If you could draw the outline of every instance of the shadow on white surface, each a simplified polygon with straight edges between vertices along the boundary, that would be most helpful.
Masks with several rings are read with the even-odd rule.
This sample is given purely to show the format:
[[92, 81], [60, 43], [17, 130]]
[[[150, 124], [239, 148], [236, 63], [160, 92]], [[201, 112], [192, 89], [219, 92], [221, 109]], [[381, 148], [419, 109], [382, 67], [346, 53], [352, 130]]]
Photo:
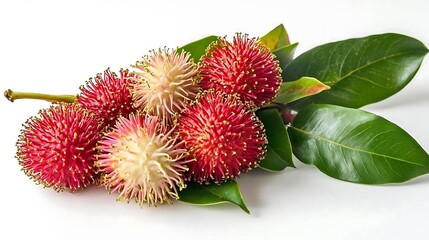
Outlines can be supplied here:
[[424, 105], [429, 107], [429, 96], [428, 89], [424, 88], [414, 88], [412, 94], [404, 90], [406, 92], [400, 92], [399, 91], [398, 96], [393, 96], [383, 101], [372, 104], [371, 104], [369, 108], [376, 110], [388, 109], [395, 108], [403, 107], [407, 107], [411, 106], [416, 107], [420, 105]]

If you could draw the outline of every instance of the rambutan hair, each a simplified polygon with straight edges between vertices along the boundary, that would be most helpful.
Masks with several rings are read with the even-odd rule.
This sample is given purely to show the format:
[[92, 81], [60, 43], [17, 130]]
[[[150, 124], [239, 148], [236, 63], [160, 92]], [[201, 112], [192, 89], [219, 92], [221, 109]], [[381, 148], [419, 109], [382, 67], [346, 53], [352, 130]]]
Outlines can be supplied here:
[[149, 55], [144, 57], [133, 66], [139, 70], [135, 72], [133, 93], [134, 107], [143, 111], [152, 116], [157, 116], [160, 121], [168, 125], [172, 123], [173, 116], [181, 111], [187, 103], [193, 100], [199, 91], [199, 79], [197, 66], [193, 61], [189, 53], [183, 51], [179, 53], [177, 50], [160, 49], [159, 51], [151, 51]]
[[121, 69], [118, 76], [108, 68], [103, 74], [99, 73], [95, 78], [91, 78], [85, 83], [87, 84], [80, 87], [81, 92], [78, 97], [78, 103], [89, 110], [94, 113], [103, 126], [112, 126], [120, 116], [127, 116], [134, 111], [131, 93], [132, 80], [129, 78], [135, 75], [127, 70]]
[[201, 81], [201, 86], [203, 90], [207, 90], [212, 89], [229, 94], [238, 94], [243, 102], [249, 103], [257, 107], [259, 107], [273, 99], [278, 91], [282, 82], [281, 73], [281, 69], [279, 63], [269, 49], [260, 44], [256, 39], [248, 38], [248, 35], [236, 34], [232, 43], [228, 42], [225, 38], [221, 38], [208, 49], [206, 55], [202, 57], [200, 69]]
[[218, 183], [238, 177], [240, 173], [245, 172], [257, 166], [258, 162], [262, 159], [266, 149], [266, 138], [265, 131], [262, 124], [258, 119], [254, 112], [247, 109], [245, 105], [239, 100], [237, 96], [219, 93], [219, 92], [210, 91], [203, 93], [197, 97], [196, 101], [187, 107], [178, 118], [178, 127], [177, 132], [191, 154], [186, 158], [189, 160], [193, 159], [196, 160], [188, 163], [189, 171], [187, 175], [189, 180], [193, 180], [202, 183], [206, 183], [213, 182]]
[[77, 104], [61, 104], [57, 105], [53, 105], [49, 108], [41, 111], [37, 117], [32, 117], [25, 123], [17, 144], [17, 158], [23, 170], [28, 176], [46, 187], [51, 187], [57, 191], [61, 191], [67, 189], [71, 192], [85, 187], [95, 181], [96, 169], [94, 165], [95, 157], [95, 149], [101, 127], [93, 114]]
[[184, 178], [184, 172], [188, 169], [185, 165], [184, 157], [187, 153], [182, 141], [178, 141], [177, 136], [172, 136], [173, 128], [167, 131], [162, 124], [157, 121], [157, 117], [152, 117], [132, 114], [127, 118], [123, 117], [119, 119], [111, 132], [107, 133], [105, 137], [100, 141], [98, 146], [100, 153], [97, 157], [97, 164], [102, 174], [102, 184], [112, 192], [119, 192], [118, 200], [124, 200], [129, 201], [133, 199], [140, 205], [146, 202], [149, 206], [158, 204], [171, 203], [173, 199], [178, 199], [178, 191], [185, 187]]

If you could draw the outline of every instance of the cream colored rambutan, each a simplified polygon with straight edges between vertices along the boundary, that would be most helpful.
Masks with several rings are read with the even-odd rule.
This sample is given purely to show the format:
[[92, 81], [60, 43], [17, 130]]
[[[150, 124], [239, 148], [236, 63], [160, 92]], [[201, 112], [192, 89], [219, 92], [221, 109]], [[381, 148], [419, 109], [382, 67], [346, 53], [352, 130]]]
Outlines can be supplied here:
[[108, 133], [100, 142], [98, 146], [100, 153], [97, 157], [96, 163], [102, 175], [102, 184], [112, 192], [119, 192], [118, 201], [126, 200], [128, 202], [133, 199], [140, 205], [146, 203], [150, 206], [158, 203], [163, 204], [164, 202], [171, 203], [171, 199], [178, 199], [178, 191], [185, 187], [183, 173], [188, 170], [183, 159], [187, 153], [183, 146], [183, 143], [178, 141], [177, 138], [171, 135], [174, 128], [166, 132], [164, 126], [157, 121], [157, 117], [152, 117], [131, 114], [128, 118], [119, 118], [112, 131]]
[[171, 124], [173, 121], [173, 116], [181, 111], [188, 102], [193, 100], [199, 90], [198, 68], [191, 57], [189, 53], [183, 51], [179, 53], [175, 50], [171, 51], [167, 49], [161, 49], [158, 51], [151, 51], [149, 56], [144, 56], [142, 60], [137, 62], [133, 67], [141, 71], [135, 72], [136, 76], [133, 79], [135, 82], [132, 93], [134, 102], [134, 107], [145, 112], [150, 115], [158, 117], [164, 124]]

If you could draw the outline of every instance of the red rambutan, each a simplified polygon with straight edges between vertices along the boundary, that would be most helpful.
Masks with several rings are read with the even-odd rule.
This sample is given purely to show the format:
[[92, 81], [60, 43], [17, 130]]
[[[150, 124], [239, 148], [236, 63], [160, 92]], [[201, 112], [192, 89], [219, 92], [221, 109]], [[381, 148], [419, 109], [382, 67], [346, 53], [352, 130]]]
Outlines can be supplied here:
[[217, 183], [230, 179], [236, 178], [241, 172], [245, 172], [256, 166], [263, 156], [265, 152], [266, 136], [262, 123], [259, 121], [254, 112], [248, 110], [236, 96], [211, 91], [204, 93], [197, 97], [196, 101], [187, 107], [178, 119], [178, 133], [181, 139], [183, 139], [187, 148], [190, 152], [188, 159], [196, 159], [186, 164], [189, 167], [188, 178], [201, 183], [208, 183], [213, 180]]
[[127, 70], [121, 69], [119, 77], [108, 69], [104, 71], [104, 76], [100, 72], [94, 79], [90, 78], [86, 85], [80, 87], [81, 93], [79, 96], [77, 101], [84, 107], [93, 112], [100, 122], [102, 122], [104, 126], [112, 126], [119, 116], [127, 116], [134, 111], [131, 93], [131, 79], [134, 75]]
[[218, 41], [209, 48], [206, 55], [201, 58], [201, 87], [205, 90], [212, 89], [230, 94], [239, 94], [242, 101], [250, 103], [258, 107], [270, 101], [274, 98], [282, 83], [281, 72], [278, 61], [274, 59], [276, 57], [269, 50], [254, 39], [249, 39], [247, 35], [237, 34], [233, 39], [232, 44], [223, 38], [219, 38]]
[[183, 174], [188, 168], [185, 166], [184, 157], [188, 152], [183, 147], [183, 142], [177, 141], [177, 136], [172, 138], [171, 134], [174, 128], [167, 132], [162, 124], [158, 122], [157, 117], [152, 117], [131, 114], [128, 118], [119, 118], [112, 131], [108, 133], [99, 143], [100, 154], [98, 155], [96, 164], [99, 168], [102, 175], [102, 184], [108, 189], [113, 192], [119, 192], [119, 201], [134, 199], [140, 206], [145, 202], [150, 206], [166, 202], [171, 203], [171, 199], [178, 199], [178, 195], [177, 188], [181, 189], [185, 187]]
[[25, 123], [17, 144], [17, 157], [24, 172], [38, 183], [42, 184], [46, 187], [52, 187], [57, 191], [61, 191], [67, 189], [71, 192], [84, 187], [94, 182], [96, 171], [94, 166], [95, 156], [95, 149], [99, 134], [100, 128], [99, 124], [94, 115], [79, 105], [75, 104], [60, 104], [41, 111], [38, 117], [32, 117]]

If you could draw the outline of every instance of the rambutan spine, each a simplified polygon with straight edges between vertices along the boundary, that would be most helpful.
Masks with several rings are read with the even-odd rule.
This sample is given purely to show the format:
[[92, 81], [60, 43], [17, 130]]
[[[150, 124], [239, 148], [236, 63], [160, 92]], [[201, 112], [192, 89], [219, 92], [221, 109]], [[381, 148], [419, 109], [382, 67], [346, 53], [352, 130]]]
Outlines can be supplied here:
[[177, 50], [171, 50], [164, 48], [157, 51], [152, 50], [148, 56], [144, 56], [142, 60], [137, 62], [133, 67], [139, 70], [135, 72], [133, 93], [134, 107], [139, 110], [141, 110], [152, 116], [157, 116], [160, 121], [167, 125], [172, 124], [175, 115], [181, 111], [187, 103], [194, 99], [199, 90], [199, 78], [197, 65], [193, 61], [189, 53], [183, 51], [179, 53]]
[[134, 74], [125, 69], [120, 69], [119, 76], [117, 75], [108, 68], [103, 74], [101, 73], [97, 74], [95, 78], [90, 78], [85, 85], [80, 86], [81, 93], [79, 95], [77, 101], [84, 107], [93, 112], [100, 122], [105, 126], [109, 127], [114, 124], [117, 119], [121, 116], [127, 116], [134, 111], [131, 90], [132, 82], [131, 78]]
[[279, 89], [282, 82], [281, 73], [282, 71], [274, 55], [254, 38], [249, 38], [247, 34], [243, 34], [237, 33], [234, 37], [232, 43], [223, 38], [219, 38], [218, 41], [211, 45], [207, 51], [206, 55], [201, 58], [200, 65], [201, 85], [202, 89], [207, 90], [212, 89], [229, 94], [238, 94], [243, 102], [259, 107], [271, 101], [275, 96]]
[[178, 134], [185, 144], [190, 153], [187, 157], [188, 160], [195, 160], [188, 163], [189, 171], [187, 175], [188, 179], [203, 183], [209, 183], [211, 182], [220, 183], [227, 180], [237, 178], [241, 173], [253, 169], [263, 157], [266, 150], [266, 145], [267, 141], [263, 125], [258, 119], [254, 112], [248, 109], [239, 99], [237, 95], [231, 95], [213, 91], [206, 91], [197, 97], [196, 100], [187, 107], [178, 118]]
[[22, 169], [27, 175], [38, 183], [46, 187], [51, 187], [58, 192], [67, 189], [72, 192], [85, 187], [95, 181], [96, 169], [94, 166], [95, 156], [95, 148], [99, 135], [100, 127], [94, 115], [77, 104], [60, 104], [53, 105], [47, 109], [40, 111], [38, 116], [30, 118], [25, 124], [17, 143], [17, 157]]
[[108, 132], [98, 145], [100, 152], [97, 156], [97, 164], [102, 175], [102, 184], [110, 191], [119, 193], [118, 201], [124, 200], [128, 202], [133, 198], [140, 206], [145, 203], [149, 206], [156, 206], [157, 204], [170, 203], [175, 199], [178, 199], [178, 191], [185, 187], [184, 178], [183, 173], [188, 170], [185, 164], [184, 157], [188, 154], [186, 149], [183, 146], [183, 142], [179, 141], [177, 136], [173, 136], [174, 128], [168, 130], [158, 121], [157, 117], [143, 116], [139, 114], [132, 114], [127, 118], [121, 117], [117, 122], [112, 131]]

